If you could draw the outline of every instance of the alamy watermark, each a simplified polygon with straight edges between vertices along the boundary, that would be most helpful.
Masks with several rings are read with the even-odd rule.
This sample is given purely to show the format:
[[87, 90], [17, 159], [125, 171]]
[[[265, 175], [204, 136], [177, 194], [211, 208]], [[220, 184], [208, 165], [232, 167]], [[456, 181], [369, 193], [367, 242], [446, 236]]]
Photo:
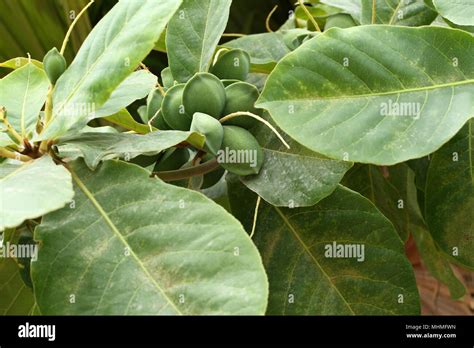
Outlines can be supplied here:
[[395, 116], [408, 117], [412, 117], [416, 120], [420, 117], [421, 109], [421, 104], [417, 102], [401, 102], [393, 101], [389, 98], [388, 102], [384, 102], [380, 104], [380, 114], [383, 116]]
[[33, 262], [37, 261], [38, 255], [38, 246], [35, 244], [16, 244], [8, 242], [4, 243], [2, 239], [0, 239], [0, 258], [29, 258]]
[[325, 244], [325, 252], [324, 254], [326, 258], [355, 258], [359, 262], [363, 262], [365, 259], [365, 244], [340, 244], [335, 241], [330, 244]]
[[83, 115], [87, 115], [89, 119], [95, 118], [96, 108], [95, 103], [88, 103], [85, 102], [81, 103], [68, 103], [61, 106], [57, 112], [57, 114], [65, 116], [75, 118], [73, 117], [78, 117]]
[[217, 152], [217, 163], [234, 163], [249, 164], [250, 167], [255, 168], [257, 165], [257, 150], [248, 149], [236, 150], [226, 147]]

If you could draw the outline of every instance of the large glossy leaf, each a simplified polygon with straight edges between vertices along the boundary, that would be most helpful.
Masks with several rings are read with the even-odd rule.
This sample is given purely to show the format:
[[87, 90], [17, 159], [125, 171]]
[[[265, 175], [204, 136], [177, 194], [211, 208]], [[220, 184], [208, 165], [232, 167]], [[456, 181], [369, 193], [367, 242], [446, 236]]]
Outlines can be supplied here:
[[53, 97], [53, 120], [42, 134], [40, 139], [58, 138], [74, 125], [83, 122], [88, 116], [91, 110], [99, 110], [109, 98], [114, 90], [134, 71], [140, 62], [152, 49], [167, 23], [180, 4], [181, 0], [163, 0], [158, 2], [139, 0], [122, 0], [109, 11], [96, 26], [85, 41], [73, 62], [57, 82]]
[[452, 22], [459, 25], [474, 26], [474, 2], [471, 0], [433, 0], [433, 3], [439, 13], [445, 18]]
[[[264, 203], [259, 212], [254, 238], [255, 242], [261, 253], [270, 284], [270, 293], [268, 314], [281, 315], [383, 315], [416, 314], [420, 311], [418, 296], [413, 271], [404, 253], [403, 245], [392, 225], [369, 201], [353, 191], [340, 187], [331, 195], [312, 207], [292, 209], [273, 207]], [[327, 249], [335, 242], [340, 245], [364, 246], [363, 258], [328, 258]], [[232, 212], [240, 218], [241, 214], [246, 215], [244, 203], [248, 201], [243, 193], [235, 190], [230, 184], [229, 192]]]
[[34, 297], [31, 289], [26, 286], [21, 276], [19, 267], [16, 261], [11, 258], [0, 258], [0, 315], [29, 315], [34, 304]]
[[62, 165], [56, 165], [49, 156], [43, 156], [42, 158], [16, 166], [8, 166], [7, 171], [3, 171], [3, 166], [0, 166], [0, 230], [17, 226], [27, 219], [37, 218], [47, 213], [58, 209], [62, 207], [72, 199], [74, 193], [72, 187], [71, 177], [68, 171]]
[[179, 82], [185, 82], [197, 72], [208, 71], [213, 54], [221, 36], [225, 29], [229, 15], [231, 0], [184, 0], [180, 8], [173, 17], [170, 22], [167, 30], [166, 39], [166, 45], [168, 52], [169, 65], [175, 80]]
[[[375, 24], [385, 24], [409, 26], [415, 26], [428, 25], [436, 18], [438, 14], [427, 6], [425, 4], [423, 0], [376, 0], [376, 19]], [[372, 0], [362, 1], [362, 9], [361, 24], [371, 24], [372, 20]]]
[[194, 132], [172, 131], [156, 131], [145, 135], [121, 133], [85, 133], [70, 137], [61, 139], [58, 148], [60, 154], [67, 154], [68, 158], [72, 154], [83, 157], [88, 166], [92, 169], [96, 168], [100, 161], [107, 159], [121, 157], [130, 160], [142, 154], [154, 154], [179, 144], [183, 142], [187, 142], [198, 148], [202, 148], [205, 141], [205, 137], [198, 133]]
[[428, 172], [425, 195], [425, 217], [434, 239], [445, 254], [449, 255], [451, 259], [468, 267], [474, 268], [474, 240], [473, 236], [474, 226], [474, 167], [473, 163], [474, 153], [474, 126], [471, 119], [454, 138], [433, 155]]
[[12, 72], [4, 78], [0, 80], [0, 106], [6, 107], [8, 119], [11, 125], [24, 137], [35, 129], [36, 122], [38, 121], [40, 111], [45, 101], [48, 90], [49, 84], [48, 78], [43, 70], [37, 67], [33, 63], [29, 63]]
[[380, 25], [340, 29], [334, 28], [311, 40], [283, 59], [272, 72], [257, 105], [269, 110], [273, 118], [284, 131], [300, 143], [312, 150], [333, 158], [360, 162], [389, 165], [424, 156], [436, 150], [453, 136], [474, 113], [473, 93], [474, 85], [474, 37], [461, 31], [438, 27], [426, 27], [414, 28]]
[[249, 188], [273, 205], [290, 207], [311, 206], [330, 194], [334, 191], [344, 175], [352, 166], [352, 162], [337, 161], [325, 158], [313, 152], [293, 141], [287, 138], [290, 148], [288, 150], [264, 124], [253, 131], [265, 153], [263, 165], [258, 175], [241, 177], [241, 181]]
[[45, 217], [34, 235], [41, 243], [38, 260], [31, 266], [37, 302], [43, 314], [235, 314], [263, 314], [267, 305], [268, 284], [258, 251], [238, 222], [222, 208], [199, 193], [169, 185], [150, 177], [147, 171], [134, 165], [108, 160], [94, 173], [78, 161], [72, 165], [75, 172], [76, 192], [74, 209], [66, 208]]
[[131, 74], [116, 88], [107, 101], [100, 109], [95, 111], [91, 118], [98, 118], [113, 115], [129, 105], [136, 100], [141, 99], [148, 95], [150, 91], [154, 88], [157, 82], [157, 77], [151, 73], [145, 70], [141, 70]]

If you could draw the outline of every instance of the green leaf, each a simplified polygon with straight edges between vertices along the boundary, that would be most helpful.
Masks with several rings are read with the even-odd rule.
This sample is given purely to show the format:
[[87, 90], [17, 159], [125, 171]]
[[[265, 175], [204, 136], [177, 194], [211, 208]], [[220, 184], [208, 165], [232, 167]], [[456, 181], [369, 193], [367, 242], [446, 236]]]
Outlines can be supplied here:
[[472, 236], [474, 229], [474, 221], [473, 217], [474, 207], [474, 151], [473, 147], [474, 139], [474, 126], [471, 119], [453, 139], [436, 152], [431, 161], [427, 177], [425, 196], [425, 213], [426, 221], [434, 239], [442, 251], [454, 261], [472, 269], [474, 268], [474, 240]]
[[334, 28], [311, 40], [283, 59], [272, 72], [256, 106], [268, 109], [279, 127], [297, 141], [312, 150], [332, 158], [375, 164], [389, 165], [424, 156], [434, 151], [451, 138], [474, 113], [473, 99], [469, 98], [474, 89], [474, 37], [461, 31], [438, 27], [426, 27], [414, 28], [379, 25], [340, 29]]
[[[362, 8], [361, 7], [361, 3], [365, 1], [370, 1], [371, 3], [371, 0], [321, 0], [320, 2], [324, 4], [339, 8], [345, 12], [346, 13], [350, 14], [354, 19], [355, 20], [359, 22], [360, 20]], [[314, 2], [316, 1], [311, 1]]]
[[291, 51], [284, 42], [282, 32], [274, 32], [272, 33], [264, 33], [248, 35], [230, 41], [224, 44], [224, 47], [241, 49], [245, 51], [250, 55], [252, 64], [261, 65], [278, 62], [283, 57]]
[[63, 153], [69, 156], [73, 153], [84, 158], [86, 163], [91, 169], [95, 169], [102, 160], [120, 157], [127, 159], [132, 159], [142, 154], [152, 155], [179, 144], [183, 142], [187, 142], [198, 148], [203, 148], [205, 141], [205, 137], [200, 134], [195, 132], [173, 131], [155, 131], [145, 135], [141, 135], [122, 133], [85, 133], [61, 139], [58, 145], [58, 150], [60, 155]]
[[[26, 286], [21, 276], [19, 267], [15, 260], [10, 258], [0, 258], [0, 315], [28, 315], [31, 313], [34, 302], [34, 297], [31, 289]], [[0, 252], [2, 249], [0, 246]]]
[[95, 27], [85, 41], [73, 62], [57, 82], [53, 97], [53, 120], [41, 135], [39, 140], [57, 138], [63, 135], [76, 124], [86, 120], [91, 110], [97, 110], [104, 105], [114, 91], [135, 69], [151, 50], [166, 24], [180, 4], [180, 0], [163, 0], [158, 2], [139, 0], [122, 0], [110, 10]]
[[303, 29], [291, 29], [282, 31], [247, 35], [242, 37], [225, 43], [222, 47], [242, 49], [248, 53], [251, 59], [251, 71], [256, 72], [269, 74], [273, 69], [278, 61], [279, 61], [292, 50], [291, 43], [300, 36], [314, 36], [316, 33]]
[[371, 200], [394, 225], [402, 240], [406, 241], [410, 234], [414, 237], [417, 247], [424, 264], [434, 277], [448, 286], [453, 298], [460, 298], [464, 292], [464, 287], [455, 276], [445, 256], [440, 253], [427, 229], [417, 201], [417, 191], [412, 170], [405, 163], [396, 166], [385, 168], [377, 168], [371, 165], [360, 165], [353, 169], [344, 179], [343, 184], [359, 192]]
[[56, 165], [49, 156], [43, 156], [42, 158], [19, 165], [16, 168], [12, 167], [4, 173], [2, 165], [0, 175], [0, 192], [2, 192], [2, 198], [0, 201], [0, 230], [17, 226], [27, 219], [37, 218], [47, 213], [61, 208], [73, 198], [73, 193], [71, 177], [68, 171], [62, 165]]
[[13, 172], [20, 168], [23, 164], [22, 162], [10, 159], [3, 160], [5, 161], [0, 162], [0, 179], [2, 179], [6, 177]]
[[129, 76], [117, 87], [103, 106], [99, 108], [91, 118], [99, 118], [112, 115], [118, 112], [129, 105], [136, 100], [141, 99], [148, 95], [150, 91], [154, 88], [157, 82], [157, 77], [151, 73], [145, 70], [141, 70], [133, 73]]
[[[267, 302], [268, 284], [258, 252], [238, 222], [222, 208], [199, 193], [169, 185], [150, 177], [147, 171], [137, 166], [115, 161], [107, 161], [95, 172], [90, 172], [80, 161], [72, 164], [76, 184], [75, 209], [66, 208], [45, 217], [35, 233], [35, 238], [41, 241], [38, 260], [31, 267], [37, 302], [43, 314], [50, 315], [83, 314], [129, 314], [133, 315], [158, 314], [264, 314]], [[75, 295], [75, 304], [69, 303], [70, 295]]]
[[165, 53], [167, 52], [166, 43], [166, 31], [164, 31], [160, 36], [157, 42], [155, 43], [154, 50]]
[[[319, 3], [312, 6], [306, 6], [306, 8], [313, 18], [320, 20], [323, 19], [325, 20], [329, 16], [341, 13], [342, 10], [339, 8]], [[306, 21], [310, 19], [306, 13], [301, 5], [300, 5], [295, 8], [295, 12], [294, 14], [297, 19], [305, 20]]]
[[15, 70], [0, 80], [0, 106], [4, 106], [7, 111], [7, 116], [11, 125], [24, 137], [29, 133], [35, 130], [36, 123], [38, 120], [40, 111], [45, 101], [49, 86], [49, 81], [44, 71], [33, 64], [29, 63], [20, 68]]
[[[419, 300], [413, 271], [404, 253], [404, 247], [392, 225], [369, 201], [358, 194], [341, 186], [333, 194], [312, 207], [292, 209], [273, 207], [265, 203], [260, 207], [254, 238], [256, 244], [260, 251], [270, 281], [270, 294], [267, 315], [401, 315], [418, 314], [420, 310]], [[364, 253], [352, 258], [329, 258], [327, 252], [334, 242], [338, 245], [344, 245], [363, 248]], [[229, 193], [232, 211], [237, 216], [246, 214], [246, 194], [234, 190], [230, 184]]]
[[417, 212], [418, 208], [416, 205], [416, 210], [408, 204], [409, 197], [408, 196], [409, 189], [414, 185], [414, 175], [410, 168], [405, 164], [398, 164], [400, 165], [382, 168], [371, 165], [358, 165], [351, 170], [346, 176], [342, 182], [347, 187], [358, 192], [370, 200], [394, 225], [403, 242], [407, 240], [409, 236], [412, 220], [419, 220]]
[[458, 25], [444, 18], [442, 20], [449, 26], [453, 28], [454, 28], [458, 29], [463, 30], [471, 34], [474, 34], [474, 25], [470, 26], [466, 26]]
[[454, 23], [459, 25], [474, 26], [474, 2], [471, 0], [433, 0], [433, 4], [434, 4], [438, 12], [445, 18]]
[[[384, 24], [408, 26], [418, 26], [431, 24], [438, 14], [427, 6], [425, 4], [423, 0], [376, 0], [376, 19], [375, 24]], [[361, 24], [371, 24], [372, 18], [372, 0], [368, 1], [362, 1], [362, 9]]]
[[413, 175], [409, 175], [409, 181], [406, 192], [407, 200], [406, 206], [411, 211], [408, 227], [414, 240], [423, 263], [433, 276], [441, 282], [447, 285], [453, 299], [460, 299], [465, 293], [465, 288], [463, 284], [455, 275], [445, 255], [443, 255], [437, 246], [428, 230], [417, 201], [417, 190], [413, 181]]
[[8, 68], [13, 69], [17, 69], [22, 67], [26, 65], [31, 62], [33, 64], [37, 67], [42, 69], [44, 67], [43, 66], [42, 62], [36, 60], [23, 57], [16, 57], [18, 58], [13, 58], [6, 61], [2, 63], [0, 63], [0, 67]]
[[325, 158], [309, 150], [290, 139], [286, 139], [291, 148], [287, 149], [281, 142], [263, 123], [253, 132], [265, 152], [263, 165], [258, 175], [240, 177], [241, 181], [251, 190], [273, 205], [291, 207], [312, 206], [335, 190], [344, 175], [352, 166], [352, 162], [337, 161]]
[[6, 147], [12, 145], [16, 144], [15, 143], [8, 135], [8, 134], [4, 132], [0, 132], [0, 147]]
[[169, 65], [173, 76], [175, 80], [181, 83], [185, 82], [198, 72], [208, 72], [214, 52], [227, 24], [231, 0], [184, 0], [180, 8], [169, 22], [166, 35], [166, 45], [168, 52]]
[[[107, 121], [122, 127], [128, 130], [134, 131], [140, 134], [146, 134], [150, 132], [150, 127], [147, 125], [138, 122], [134, 120], [132, 116], [127, 109], [123, 109], [118, 112], [110, 116], [103, 118]], [[153, 127], [152, 128], [153, 130], [157, 130]]]
[[425, 266], [436, 279], [448, 286], [452, 299], [458, 299], [464, 296], [466, 292], [466, 290], [463, 284], [455, 275], [445, 255], [442, 254], [433, 239], [429, 231], [422, 225], [412, 225], [411, 231], [421, 258]]

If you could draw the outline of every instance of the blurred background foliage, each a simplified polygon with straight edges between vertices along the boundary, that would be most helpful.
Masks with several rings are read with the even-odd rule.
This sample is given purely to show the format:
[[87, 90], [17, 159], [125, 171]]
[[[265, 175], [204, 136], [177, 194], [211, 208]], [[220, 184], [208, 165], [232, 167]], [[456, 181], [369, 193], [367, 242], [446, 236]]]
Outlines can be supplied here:
[[[46, 53], [53, 47], [60, 48], [67, 30], [77, 14], [87, 5], [90, 0], [0, 0], [0, 63], [16, 57], [26, 57], [30, 54], [31, 58], [41, 61]], [[268, 24], [272, 30], [276, 30], [287, 21], [297, 0], [233, 0], [229, 21], [225, 32], [244, 34], [266, 32], [266, 21], [267, 17], [274, 7], [278, 5]], [[116, 4], [119, 0], [95, 0], [94, 3], [80, 19], [73, 30], [65, 52], [66, 61], [70, 64], [85, 38], [91, 30], [110, 9]], [[144, 64], [155, 74], [159, 76], [162, 69], [168, 66], [166, 53], [155, 50], [144, 60]], [[129, 107], [133, 117], [138, 118], [136, 110], [143, 102], [137, 101]], [[10, 69], [0, 69], [0, 78], [8, 74]], [[223, 37], [222, 42], [231, 40], [236, 37]]]
[[[67, 29], [81, 9], [87, 4], [90, 0], [0, 0], [0, 62], [17, 57], [26, 57], [28, 52], [33, 59], [42, 60], [45, 53], [53, 47], [60, 48]], [[245, 34], [262, 32], [266, 32], [265, 19], [275, 5], [279, 5], [269, 23], [271, 28], [277, 29], [288, 19], [290, 12], [293, 8], [294, 1], [288, 0], [234, 0], [231, 11], [229, 23], [226, 31], [230, 33], [241, 33]], [[117, 2], [117, 0], [95, 0], [95, 2], [78, 22], [73, 31], [65, 53], [66, 60], [70, 63], [91, 29]], [[166, 54], [158, 52], [153, 52], [144, 63], [157, 75], [161, 69], [167, 66]], [[7, 72], [6, 69], [1, 69], [0, 76], [4, 76]]]

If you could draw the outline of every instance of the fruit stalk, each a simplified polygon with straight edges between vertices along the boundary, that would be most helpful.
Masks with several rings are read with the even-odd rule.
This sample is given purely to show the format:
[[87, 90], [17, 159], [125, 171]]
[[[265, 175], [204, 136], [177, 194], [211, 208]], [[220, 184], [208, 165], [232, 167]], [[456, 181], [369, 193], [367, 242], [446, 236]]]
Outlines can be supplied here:
[[194, 167], [171, 171], [153, 172], [151, 176], [156, 176], [165, 181], [176, 181], [190, 178], [194, 176], [207, 174], [219, 168], [219, 164], [216, 159], [214, 159]]

